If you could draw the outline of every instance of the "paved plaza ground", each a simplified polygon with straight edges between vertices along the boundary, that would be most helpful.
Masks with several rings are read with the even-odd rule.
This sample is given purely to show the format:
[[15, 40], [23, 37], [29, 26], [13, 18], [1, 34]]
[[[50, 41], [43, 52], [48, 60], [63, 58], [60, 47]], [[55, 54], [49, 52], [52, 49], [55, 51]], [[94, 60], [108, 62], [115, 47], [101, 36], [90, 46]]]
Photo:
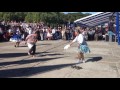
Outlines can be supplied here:
[[71, 66], [76, 64], [76, 58], [77, 43], [73, 45], [67, 51], [63, 50], [63, 47], [68, 43], [70, 42], [62, 40], [57, 40], [55, 41], [38, 41], [37, 46], [37, 53], [35, 58], [32, 57], [27, 55], [28, 47], [22, 44], [22, 45], [19, 46], [21, 47], [15, 48], [13, 43], [11, 42], [0, 42], [0, 78], [119, 78], [120, 76], [120, 46], [118, 46], [118, 44], [114, 42], [96, 41], [88, 41], [88, 44], [91, 50], [91, 53], [86, 54], [84, 58], [88, 61], [85, 63], [81, 63], [76, 65], [82, 68], [78, 70], [79, 69], [71, 68]]

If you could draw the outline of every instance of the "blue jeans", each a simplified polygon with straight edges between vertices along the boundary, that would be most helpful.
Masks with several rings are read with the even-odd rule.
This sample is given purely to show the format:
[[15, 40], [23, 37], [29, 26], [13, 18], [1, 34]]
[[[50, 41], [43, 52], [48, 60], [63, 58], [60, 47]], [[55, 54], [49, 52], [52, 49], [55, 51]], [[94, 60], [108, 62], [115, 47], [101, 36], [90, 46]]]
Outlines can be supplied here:
[[109, 41], [112, 42], [112, 35], [113, 35], [115, 34], [111, 31], [108, 31]]

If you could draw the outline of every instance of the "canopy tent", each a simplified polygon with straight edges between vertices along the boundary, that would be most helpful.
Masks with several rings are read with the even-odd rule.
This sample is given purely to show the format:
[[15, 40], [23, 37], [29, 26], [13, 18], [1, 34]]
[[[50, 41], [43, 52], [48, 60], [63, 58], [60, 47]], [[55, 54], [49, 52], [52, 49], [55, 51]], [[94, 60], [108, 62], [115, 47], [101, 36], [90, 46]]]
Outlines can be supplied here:
[[119, 19], [120, 15], [120, 12], [99, 12], [97, 13], [96, 13], [92, 15], [87, 16], [80, 19], [75, 20], [74, 23], [78, 24], [79, 25], [83, 25], [88, 27], [92, 27], [100, 25], [104, 23], [108, 23], [111, 16], [115, 17], [116, 23], [116, 35], [118, 39], [118, 43], [120, 46], [120, 27], [119, 29], [120, 23], [120, 17]]
[[106, 23], [109, 22], [109, 17], [113, 15], [113, 16], [116, 15], [112, 12], [100, 12], [96, 13], [92, 15], [85, 17], [84, 17], [80, 19], [75, 20], [74, 23], [78, 24], [82, 24], [87, 26], [90, 27], [96, 26], [102, 24], [102, 23]]

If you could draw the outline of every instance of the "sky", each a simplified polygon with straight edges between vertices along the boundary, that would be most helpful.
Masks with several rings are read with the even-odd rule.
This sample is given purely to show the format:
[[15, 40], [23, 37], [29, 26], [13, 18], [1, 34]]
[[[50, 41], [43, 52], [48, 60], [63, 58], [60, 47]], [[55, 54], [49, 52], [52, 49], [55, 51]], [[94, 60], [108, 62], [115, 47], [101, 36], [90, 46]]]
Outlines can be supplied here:
[[81, 12], [83, 13], [87, 13], [94, 14], [98, 12]]
[[[94, 14], [98, 12], [81, 12], [83, 13], [87, 13]], [[74, 12], [64, 12], [65, 14], [70, 13], [76, 13]]]

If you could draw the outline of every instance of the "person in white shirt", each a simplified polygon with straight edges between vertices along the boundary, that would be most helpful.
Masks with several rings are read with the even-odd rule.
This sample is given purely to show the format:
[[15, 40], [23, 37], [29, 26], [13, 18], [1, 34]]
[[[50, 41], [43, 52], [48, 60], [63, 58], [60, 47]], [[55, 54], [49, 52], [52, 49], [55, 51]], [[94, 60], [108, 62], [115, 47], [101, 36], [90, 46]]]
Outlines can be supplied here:
[[63, 28], [61, 32], [62, 34], [62, 39], [64, 39], [65, 33], [65, 29], [66, 31], [65, 27], [64, 30]]
[[82, 60], [83, 64], [84, 62], [85, 64], [84, 53], [90, 52], [90, 50], [88, 46], [86, 41], [85, 40], [84, 36], [82, 34], [82, 30], [78, 29], [76, 32], [76, 36], [74, 40], [69, 44], [69, 47], [75, 42], [79, 43], [78, 44], [78, 58], [77, 56], [78, 61], [76, 62], [80, 63]]
[[29, 35], [32, 34], [32, 29], [33, 28], [29, 27]]
[[52, 34], [55, 34], [56, 30], [54, 27], [52, 30]]
[[0, 28], [0, 34], [3, 34], [3, 31], [1, 27]]
[[8, 29], [8, 33], [12, 33], [12, 29], [10, 29], [12, 28]]
[[31, 26], [28, 26], [26, 29], [29, 35], [32, 34], [32, 30]]
[[52, 30], [52, 38], [54, 41], [56, 37], [55, 36], [56, 30], [55, 26]]

